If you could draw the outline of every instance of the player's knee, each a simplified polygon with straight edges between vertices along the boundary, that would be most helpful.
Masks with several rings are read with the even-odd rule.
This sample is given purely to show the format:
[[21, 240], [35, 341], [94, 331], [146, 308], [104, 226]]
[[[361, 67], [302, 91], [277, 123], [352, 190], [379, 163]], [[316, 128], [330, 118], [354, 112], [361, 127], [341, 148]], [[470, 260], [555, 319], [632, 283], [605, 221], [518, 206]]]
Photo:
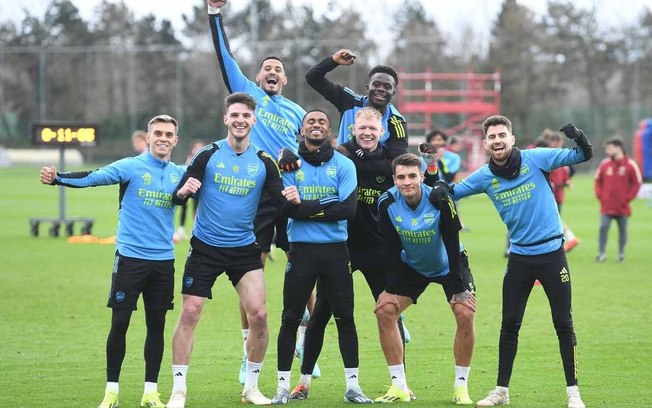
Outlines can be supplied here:
[[558, 336], [561, 337], [566, 335], [570, 335], [574, 338], [575, 337], [573, 324], [572, 319], [559, 319], [553, 321], [554, 325], [556, 331]]
[[518, 335], [519, 330], [521, 325], [522, 324], [515, 319], [504, 319], [501, 323], [501, 335]]
[[128, 314], [127, 311], [119, 311], [115, 310], [113, 314], [111, 324], [111, 331], [116, 332], [122, 333], [126, 333], [129, 326], [131, 314], [129, 310]]
[[391, 326], [396, 325], [399, 317], [398, 309], [392, 304], [387, 304], [382, 307], [376, 311], [376, 316], [378, 324], [380, 328], [387, 328]]
[[303, 310], [300, 311], [288, 309], [284, 309], [282, 313], [282, 327], [289, 330], [297, 330], [303, 317]]
[[467, 307], [459, 307], [455, 309], [455, 314], [458, 327], [465, 330], [469, 330], [473, 329], [475, 312]]
[[165, 310], [161, 311], [157, 310], [147, 310], [146, 313], [146, 323], [148, 331], [153, 332], [164, 332], [166, 311]]
[[180, 316], [179, 318], [180, 324], [190, 326], [195, 326], [198, 322], [200, 318], [202, 309], [202, 305], [192, 302], [185, 302]]
[[266, 306], [262, 305], [247, 313], [247, 319], [249, 323], [250, 327], [261, 327], [266, 325], [267, 321], [267, 312], [265, 307]]

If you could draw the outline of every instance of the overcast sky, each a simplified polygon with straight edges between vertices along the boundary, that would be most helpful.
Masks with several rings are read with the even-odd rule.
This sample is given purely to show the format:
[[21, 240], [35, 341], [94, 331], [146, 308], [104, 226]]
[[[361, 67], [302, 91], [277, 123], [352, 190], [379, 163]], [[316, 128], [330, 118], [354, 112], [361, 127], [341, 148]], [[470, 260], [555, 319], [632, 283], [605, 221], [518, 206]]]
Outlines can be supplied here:
[[[499, 11], [503, 0], [421, 0], [429, 14], [434, 18], [442, 31], [455, 39], [460, 27], [471, 27], [481, 38], [489, 35], [491, 26]], [[363, 10], [362, 14], [370, 29], [370, 34], [382, 39], [391, 35], [387, 29], [393, 15], [404, 2], [392, 0], [272, 0], [276, 7], [281, 8], [288, 2], [295, 4], [313, 3], [318, 12], [327, 12], [329, 2], [336, 1], [344, 5], [353, 5]], [[603, 27], [611, 27], [634, 22], [646, 7], [652, 10], [652, 0], [572, 0], [577, 7], [589, 8], [595, 7], [599, 21]], [[159, 19], [165, 18], [171, 21], [178, 31], [183, 27], [182, 14], [189, 14], [193, 6], [199, 2], [193, 0], [124, 0], [138, 17], [151, 13]], [[20, 21], [24, 15], [24, 9], [28, 9], [33, 14], [42, 16], [50, 0], [0, 0], [0, 20], [9, 20]], [[94, 21], [96, 8], [101, 0], [73, 0], [84, 19]], [[545, 13], [547, 1], [542, 0], [518, 0], [539, 14]], [[249, 1], [237, 0], [230, 0], [228, 8], [241, 9]]]

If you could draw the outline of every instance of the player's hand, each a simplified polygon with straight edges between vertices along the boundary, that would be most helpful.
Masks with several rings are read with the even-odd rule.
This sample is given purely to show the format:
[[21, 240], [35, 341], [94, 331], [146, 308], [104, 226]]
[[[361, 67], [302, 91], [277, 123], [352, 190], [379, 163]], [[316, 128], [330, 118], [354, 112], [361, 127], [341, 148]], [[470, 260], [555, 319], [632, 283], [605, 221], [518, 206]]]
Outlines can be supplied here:
[[366, 155], [365, 151], [361, 148], [359, 148], [355, 150], [355, 156], [360, 159], [365, 159]]
[[448, 193], [448, 187], [444, 181], [438, 179], [434, 184], [430, 194], [428, 198], [430, 202], [436, 209], [441, 210], [447, 202], [449, 196]]
[[55, 166], [51, 166], [47, 167], [42, 167], [41, 171], [40, 172], [40, 180], [42, 184], [50, 185], [51, 184], [55, 181], [56, 177], [56, 170]]
[[354, 64], [355, 60], [357, 57], [351, 50], [347, 49], [342, 49], [334, 53], [332, 57], [333, 61], [339, 65], [350, 65]]
[[351, 153], [346, 147], [342, 145], [338, 145], [337, 147], [336, 145], [336, 150], [347, 157], [348, 157], [352, 154]]
[[282, 192], [283, 195], [286, 199], [289, 202], [298, 206], [301, 202], [300, 196], [296, 186], [290, 186], [285, 188]]
[[301, 160], [291, 149], [287, 148], [283, 148], [279, 151], [278, 158], [278, 165], [281, 170], [285, 172], [290, 172], [295, 171], [299, 169], [301, 165]]
[[456, 304], [460, 304], [471, 309], [474, 313], [476, 310], [476, 299], [474, 294], [467, 289], [463, 292], [459, 293], [453, 295], [450, 302], [452, 308]]
[[201, 187], [201, 182], [195, 178], [189, 177], [183, 186], [179, 189], [177, 193], [177, 198], [184, 199], [190, 195], [196, 193]]
[[207, 4], [208, 14], [211, 15], [218, 14], [220, 11], [221, 7], [222, 7], [227, 4], [227, 0], [207, 0]]
[[437, 155], [437, 148], [429, 143], [421, 143], [419, 146], [419, 151], [421, 156], [425, 162], [427, 167], [427, 172], [430, 174], [437, 174], [437, 167], [436, 163]]
[[579, 129], [569, 122], [568, 124], [559, 129], [571, 140], [576, 140], [584, 136], [584, 135], [583, 131]]
[[400, 310], [400, 306], [397, 295], [388, 293], [384, 291], [380, 294], [374, 309], [374, 313], [377, 313], [381, 309], [387, 305], [391, 305], [395, 307], [398, 312]]

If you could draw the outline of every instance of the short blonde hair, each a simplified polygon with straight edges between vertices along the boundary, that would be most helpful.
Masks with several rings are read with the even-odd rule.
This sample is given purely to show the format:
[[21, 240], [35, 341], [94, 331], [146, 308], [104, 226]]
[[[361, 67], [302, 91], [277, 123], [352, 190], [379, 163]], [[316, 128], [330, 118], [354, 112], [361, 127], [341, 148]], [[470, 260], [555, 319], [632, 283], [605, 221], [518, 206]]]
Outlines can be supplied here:
[[147, 125], [148, 132], [151, 132], [152, 128], [152, 126], [156, 123], [171, 123], [174, 125], [175, 129], [175, 134], [179, 133], [178, 132], [178, 123], [176, 119], [170, 116], [165, 114], [161, 114], [154, 117], [148, 122], [148, 127]]
[[358, 110], [355, 116], [355, 120], [357, 121], [359, 117], [363, 117], [366, 119], [374, 119], [382, 123], [382, 114], [377, 110], [371, 107], [365, 107], [359, 110]]

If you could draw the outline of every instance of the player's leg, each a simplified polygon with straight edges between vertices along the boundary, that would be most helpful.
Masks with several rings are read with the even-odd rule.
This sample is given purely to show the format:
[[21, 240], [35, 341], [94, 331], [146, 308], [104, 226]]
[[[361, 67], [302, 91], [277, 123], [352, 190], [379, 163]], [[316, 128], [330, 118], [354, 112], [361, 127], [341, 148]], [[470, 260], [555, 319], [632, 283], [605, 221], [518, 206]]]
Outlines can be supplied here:
[[[475, 328], [474, 321], [475, 311], [465, 305], [460, 303], [451, 305], [456, 321], [456, 329], [454, 343], [455, 377], [454, 384], [453, 401], [459, 405], [469, 405], [473, 403], [468, 392], [468, 383], [475, 341]], [[461, 281], [457, 278], [454, 283], [447, 279], [442, 283], [448, 301], [451, 301], [453, 294], [459, 293], [465, 289], [470, 291], [475, 297], [475, 286], [472, 274], [469, 266], [468, 257], [465, 250], [461, 255], [461, 260], [462, 272]]]
[[167, 261], [152, 261], [146, 286], [143, 291], [143, 298], [145, 310], [145, 318], [147, 331], [144, 349], [145, 369], [145, 382], [141, 406], [153, 408], [165, 408], [165, 404], [160, 401], [160, 394], [157, 388], [157, 383], [164, 351], [164, 334], [166, 313], [173, 308], [174, 286], [174, 260]]
[[386, 290], [380, 294], [375, 307], [375, 311], [378, 325], [380, 342], [387, 362], [392, 384], [387, 393], [380, 397], [376, 398], [376, 402], [410, 401], [410, 395], [405, 373], [405, 366], [403, 362], [404, 348], [397, 322], [400, 314], [411, 305], [416, 302], [418, 298], [428, 286], [429, 281], [406, 265], [402, 265], [402, 268], [387, 275]]
[[[305, 400], [308, 396], [309, 390], [317, 361], [322, 349], [324, 338], [325, 329], [332, 315], [330, 305], [327, 298], [320, 294], [321, 290], [319, 280], [317, 283], [317, 297], [313, 311], [310, 316], [309, 322], [305, 335], [302, 353], [300, 356], [301, 362], [301, 376], [298, 384], [292, 391], [290, 395], [290, 399], [299, 400]], [[299, 330], [302, 330], [300, 325]]]
[[503, 278], [502, 301], [502, 317], [499, 344], [499, 358], [497, 387], [489, 393], [487, 397], [477, 402], [477, 406], [482, 407], [509, 404], [509, 396], [508, 389], [518, 345], [518, 335], [522, 322], [527, 302], [533, 286], [536, 279], [533, 272], [537, 268], [529, 262], [529, 257], [511, 253], [508, 260], [507, 270]]
[[606, 262], [606, 249], [608, 234], [612, 217], [606, 215], [600, 214], [599, 239], [599, 252], [596, 258], [596, 262]]
[[245, 383], [242, 394], [242, 402], [251, 403], [258, 405], [265, 405], [270, 404], [271, 400], [263, 396], [258, 389], [258, 378], [261, 371], [269, 339], [267, 319], [265, 287], [263, 270], [260, 268], [244, 273], [235, 286], [248, 319], [250, 334], [247, 340], [247, 362]]
[[168, 408], [183, 408], [185, 404], [187, 389], [186, 381], [189, 363], [194, 341], [194, 334], [207, 298], [212, 298], [212, 287], [216, 279], [222, 272], [226, 263], [225, 257], [221, 250], [204, 243], [193, 236], [190, 241], [190, 250], [185, 266], [181, 292], [183, 296], [182, 307], [174, 330], [172, 344], [172, 362], [173, 386], [171, 396], [167, 404]]
[[560, 351], [566, 382], [569, 407], [580, 408], [584, 406], [579, 393], [577, 374], [576, 336], [574, 331], [572, 315], [572, 294], [571, 277], [565, 253], [559, 250], [547, 255], [538, 262], [538, 278], [541, 282], [549, 302], [554, 325], [558, 338]]
[[320, 290], [328, 300], [337, 326], [339, 347], [344, 366], [346, 385], [345, 401], [357, 403], [372, 403], [373, 401], [364, 395], [359, 384], [359, 360], [358, 339], [354, 316], [354, 304], [353, 281], [349, 268], [349, 255], [346, 243], [337, 243], [333, 244], [325, 244], [319, 260], [325, 267], [320, 278]]
[[144, 285], [149, 261], [123, 256], [116, 252], [113, 269], [110, 295], [107, 306], [112, 308], [111, 325], [106, 344], [106, 356], [107, 364], [106, 368], [107, 380], [104, 398], [99, 408], [112, 408], [118, 405], [119, 385], [119, 379], [121, 368], [126, 352], [126, 334], [129, 326], [132, 313], [136, 308], [138, 298]]
[[628, 220], [629, 216], [617, 216], [616, 219], [618, 226], [619, 235], [618, 248], [618, 259], [617, 257], [618, 262], [624, 262], [624, 253], [625, 249], [628, 239], [627, 228]]
[[291, 245], [288, 255], [288, 262], [284, 278], [282, 319], [277, 340], [277, 355], [278, 385], [272, 403], [288, 403], [290, 396], [290, 388], [291, 380], [290, 375], [296, 342], [297, 331], [303, 316], [306, 303], [315, 285], [321, 266], [316, 260], [320, 251], [317, 245], [311, 244], [296, 243]]

